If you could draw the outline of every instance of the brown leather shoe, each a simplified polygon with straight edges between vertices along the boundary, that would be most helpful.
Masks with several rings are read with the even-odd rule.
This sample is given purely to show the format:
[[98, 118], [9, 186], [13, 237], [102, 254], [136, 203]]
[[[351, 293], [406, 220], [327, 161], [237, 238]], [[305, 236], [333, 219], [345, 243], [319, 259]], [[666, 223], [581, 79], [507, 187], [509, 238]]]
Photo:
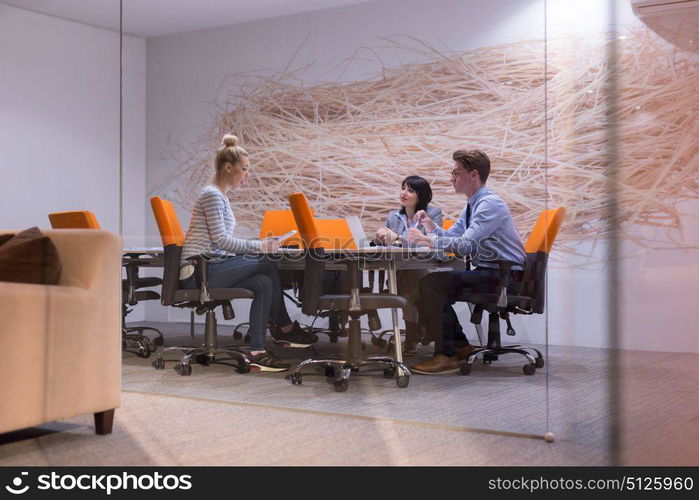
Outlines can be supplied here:
[[456, 357], [449, 357], [443, 354], [434, 354], [432, 358], [424, 362], [416, 364], [410, 367], [411, 371], [422, 374], [429, 375], [445, 374], [456, 373], [459, 369], [460, 364]]
[[467, 345], [463, 347], [456, 349], [456, 358], [459, 360], [464, 360], [475, 350], [480, 346]]

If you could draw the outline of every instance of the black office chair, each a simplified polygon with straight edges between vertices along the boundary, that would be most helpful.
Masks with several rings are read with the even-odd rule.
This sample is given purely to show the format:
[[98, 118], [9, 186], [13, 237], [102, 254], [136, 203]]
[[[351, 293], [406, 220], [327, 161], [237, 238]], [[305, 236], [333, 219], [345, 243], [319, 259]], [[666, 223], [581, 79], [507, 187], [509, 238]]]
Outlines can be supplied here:
[[[197, 289], [179, 289], [180, 258], [184, 241], [184, 234], [178, 221], [172, 203], [155, 196], [150, 200], [163, 242], [164, 251], [163, 278], [161, 301], [162, 305], [184, 308], [193, 308], [197, 313], [206, 315], [203, 345], [198, 347], [186, 346], [174, 346], [163, 349], [152, 363], [156, 369], [163, 369], [165, 365], [164, 355], [171, 351], [179, 351], [184, 353], [178, 364], [174, 367], [177, 373], [183, 376], [192, 375], [191, 359], [202, 365], [227, 361], [235, 361], [238, 373], [246, 373], [250, 371], [250, 360], [246, 351], [239, 346], [229, 346], [219, 347], [217, 341], [217, 325], [215, 309], [221, 307], [225, 320], [233, 319], [235, 315], [230, 300], [242, 298], [251, 299], [255, 296], [251, 291], [239, 288], [213, 289], [208, 288], [208, 262], [200, 256], [191, 259], [195, 267]], [[218, 355], [227, 355], [222, 360]]]
[[[144, 288], [148, 288], [162, 285], [162, 279], [155, 277], [139, 277], [139, 269], [144, 265], [138, 254], [126, 254], [123, 260], [123, 266], [126, 270], [126, 279], [122, 280], [122, 338], [123, 348], [126, 349], [128, 340], [135, 342], [138, 348], [137, 352], [140, 357], [147, 358], [156, 350], [157, 346], [163, 345], [164, 341], [163, 333], [157, 328], [145, 326], [126, 326], [126, 317], [132, 310], [127, 306], [133, 306], [142, 301], [160, 299], [160, 294], [152, 290], [140, 290]], [[157, 333], [154, 338], [145, 335], [144, 331], [151, 331]]]
[[517, 335], [510, 322], [510, 313], [527, 315], [543, 313], [545, 304], [545, 278], [548, 256], [565, 215], [563, 207], [544, 211], [539, 218], [525, 246], [526, 254], [526, 262], [524, 271], [514, 275], [514, 280], [511, 271], [514, 262], [500, 260], [491, 262], [499, 267], [499, 275], [492, 284], [485, 283], [475, 288], [466, 289], [457, 300], [466, 301], [474, 305], [470, 321], [475, 324], [480, 324], [483, 310], [489, 313], [487, 345], [471, 352], [460, 369], [461, 374], [466, 375], [471, 373], [473, 361], [481, 355], [484, 363], [490, 364], [504, 354], [519, 354], [528, 359], [522, 370], [525, 375], [534, 375], [537, 368], [544, 368], [545, 362], [540, 351], [534, 348], [517, 345], [503, 346], [501, 341], [500, 320], [504, 320], [507, 325], [507, 334], [511, 336]]

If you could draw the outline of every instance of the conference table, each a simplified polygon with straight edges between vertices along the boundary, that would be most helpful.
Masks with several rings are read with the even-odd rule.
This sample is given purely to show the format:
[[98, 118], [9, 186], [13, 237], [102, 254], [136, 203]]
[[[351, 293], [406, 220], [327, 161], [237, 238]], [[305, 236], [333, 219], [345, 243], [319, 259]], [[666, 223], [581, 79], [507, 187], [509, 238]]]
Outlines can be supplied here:
[[[465, 268], [462, 260], [445, 254], [441, 251], [424, 247], [410, 248], [375, 246], [369, 246], [361, 248], [337, 248], [323, 250], [328, 257], [326, 270], [347, 270], [350, 275], [356, 275], [360, 271], [383, 270], [387, 273], [388, 289], [389, 294], [397, 295], [397, 271], [407, 269], [432, 269], [436, 271], [446, 271]], [[163, 247], [133, 247], [124, 249], [122, 262], [125, 267], [163, 267]], [[276, 261], [280, 270], [304, 270], [305, 250], [297, 248], [283, 248], [276, 252], [267, 253], [269, 258]], [[394, 359], [402, 364], [403, 358], [400, 339], [398, 309], [392, 309]], [[351, 281], [350, 294], [358, 299], [352, 301], [352, 313], [361, 310], [360, 289], [362, 279]], [[349, 356], [359, 356], [358, 350], [361, 350], [361, 343], [348, 346]], [[355, 340], [359, 336], [352, 336]]]

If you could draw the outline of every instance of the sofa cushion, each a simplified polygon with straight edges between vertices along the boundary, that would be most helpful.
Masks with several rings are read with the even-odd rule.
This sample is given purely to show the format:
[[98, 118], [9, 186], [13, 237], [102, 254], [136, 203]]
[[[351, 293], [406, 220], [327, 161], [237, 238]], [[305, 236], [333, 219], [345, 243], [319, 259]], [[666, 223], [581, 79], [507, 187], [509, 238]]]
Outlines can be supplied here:
[[43, 235], [38, 228], [34, 227], [23, 231], [9, 238], [4, 238], [4, 242], [0, 247], [0, 281], [55, 285], [59, 281], [62, 267], [57, 249], [49, 237]]

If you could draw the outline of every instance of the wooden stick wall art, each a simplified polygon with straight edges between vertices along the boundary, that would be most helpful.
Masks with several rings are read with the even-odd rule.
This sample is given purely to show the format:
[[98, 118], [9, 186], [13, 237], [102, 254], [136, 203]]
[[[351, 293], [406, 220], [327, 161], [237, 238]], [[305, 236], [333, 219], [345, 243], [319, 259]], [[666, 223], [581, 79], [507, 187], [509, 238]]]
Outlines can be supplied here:
[[[544, 41], [534, 40], [452, 54], [432, 52], [419, 62], [386, 69], [374, 78], [348, 83], [329, 82], [307, 86], [296, 82], [288, 74], [240, 79], [211, 126], [178, 165], [168, 183], [156, 188], [187, 209], [191, 207], [201, 186], [209, 182], [213, 173], [212, 156], [224, 133], [234, 132], [251, 155], [252, 175], [247, 187], [234, 193], [233, 200], [242, 235], [256, 235], [264, 210], [288, 208], [287, 195], [295, 191], [305, 191], [318, 216], [359, 215], [369, 233], [382, 225], [389, 210], [396, 208], [401, 179], [410, 174], [422, 175], [433, 184], [434, 203], [455, 218], [464, 204], [463, 196], [454, 194], [449, 181], [452, 151], [461, 148], [478, 148], [487, 152], [493, 164], [489, 186], [502, 195], [512, 209], [520, 232], [527, 232], [544, 206], [566, 206], [569, 215], [559, 236], [562, 248], [573, 252], [577, 242], [596, 240], [605, 233], [609, 158], [608, 109], [608, 40], [601, 36], [596, 40], [571, 38], [548, 40], [548, 62], [544, 61]], [[680, 222], [676, 204], [699, 194], [699, 73], [696, 55], [678, 52], [647, 29], [632, 32], [618, 47], [618, 129], [622, 231], [628, 236], [633, 225], [657, 225], [677, 229]], [[396, 50], [416, 51], [397, 43]]]

